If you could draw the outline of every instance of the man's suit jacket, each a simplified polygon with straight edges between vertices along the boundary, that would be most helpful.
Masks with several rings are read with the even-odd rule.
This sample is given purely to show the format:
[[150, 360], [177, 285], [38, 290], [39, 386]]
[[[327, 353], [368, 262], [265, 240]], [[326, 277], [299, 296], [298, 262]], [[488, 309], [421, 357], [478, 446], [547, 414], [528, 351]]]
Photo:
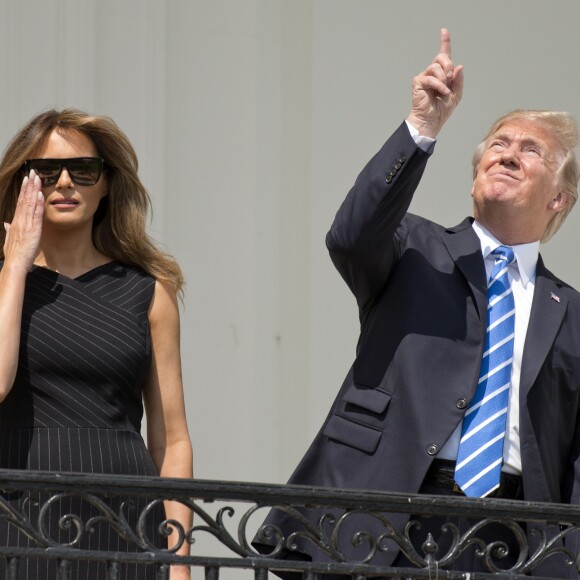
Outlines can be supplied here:
[[[361, 328], [356, 358], [322, 428], [288, 483], [412, 493], [418, 492], [429, 466], [459, 423], [476, 389], [484, 339], [487, 304], [486, 275], [479, 240], [468, 220], [448, 229], [406, 212], [430, 155], [417, 147], [404, 123], [362, 171], [338, 212], [326, 240], [333, 262], [358, 300]], [[580, 294], [549, 272], [539, 258], [535, 290], [523, 356], [520, 386], [520, 435], [525, 500], [547, 502], [578, 502], [580, 478], [580, 440], [578, 414], [580, 399]], [[351, 518], [351, 525], [344, 525], [344, 551], [352, 558], [360, 558], [368, 547], [352, 547], [349, 534], [366, 529], [377, 536], [386, 531], [381, 522]], [[294, 521], [274, 509], [268, 520], [288, 533], [298, 529]], [[328, 559], [307, 541], [298, 539], [298, 549], [318, 560]], [[392, 549], [372, 561], [389, 565], [398, 551]], [[392, 520], [400, 525], [409, 517], [397, 514]], [[307, 512], [313, 523], [321, 513]]]

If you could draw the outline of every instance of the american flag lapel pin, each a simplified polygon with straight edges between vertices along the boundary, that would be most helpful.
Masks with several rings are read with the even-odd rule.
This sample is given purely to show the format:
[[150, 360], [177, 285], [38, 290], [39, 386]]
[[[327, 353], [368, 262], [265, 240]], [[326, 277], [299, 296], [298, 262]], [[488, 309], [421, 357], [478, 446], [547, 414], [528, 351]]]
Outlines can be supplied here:
[[551, 296], [550, 296], [552, 300], [557, 301], [555, 302], [560, 303], [560, 297], [553, 292], [551, 292]]

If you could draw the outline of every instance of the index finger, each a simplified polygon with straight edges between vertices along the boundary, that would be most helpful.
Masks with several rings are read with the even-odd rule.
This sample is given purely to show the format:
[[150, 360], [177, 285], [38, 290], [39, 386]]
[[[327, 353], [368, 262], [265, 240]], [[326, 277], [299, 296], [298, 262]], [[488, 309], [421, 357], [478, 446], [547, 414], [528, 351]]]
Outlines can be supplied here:
[[450, 33], [446, 28], [442, 28], [440, 34], [440, 47], [439, 52], [447, 55], [451, 58], [451, 50]]

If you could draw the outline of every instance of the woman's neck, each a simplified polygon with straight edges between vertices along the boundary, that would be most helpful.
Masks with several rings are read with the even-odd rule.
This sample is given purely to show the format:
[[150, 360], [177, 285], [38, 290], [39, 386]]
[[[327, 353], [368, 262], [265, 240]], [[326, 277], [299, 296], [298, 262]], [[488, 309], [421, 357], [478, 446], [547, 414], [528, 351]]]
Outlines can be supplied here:
[[42, 237], [39, 254], [35, 260], [35, 265], [44, 267], [69, 277], [74, 278], [112, 260], [100, 251], [94, 246], [91, 237], [86, 235], [80, 236], [72, 232], [58, 232], [58, 235], [50, 235], [50, 232], [44, 231]]

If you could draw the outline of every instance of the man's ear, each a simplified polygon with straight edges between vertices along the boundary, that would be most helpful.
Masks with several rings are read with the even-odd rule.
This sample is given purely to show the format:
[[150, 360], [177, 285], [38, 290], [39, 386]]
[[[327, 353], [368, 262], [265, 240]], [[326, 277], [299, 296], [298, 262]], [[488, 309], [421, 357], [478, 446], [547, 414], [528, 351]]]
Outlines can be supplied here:
[[564, 210], [568, 206], [569, 200], [568, 195], [564, 192], [561, 191], [550, 201], [549, 206], [550, 209], [556, 212], [560, 212]]

